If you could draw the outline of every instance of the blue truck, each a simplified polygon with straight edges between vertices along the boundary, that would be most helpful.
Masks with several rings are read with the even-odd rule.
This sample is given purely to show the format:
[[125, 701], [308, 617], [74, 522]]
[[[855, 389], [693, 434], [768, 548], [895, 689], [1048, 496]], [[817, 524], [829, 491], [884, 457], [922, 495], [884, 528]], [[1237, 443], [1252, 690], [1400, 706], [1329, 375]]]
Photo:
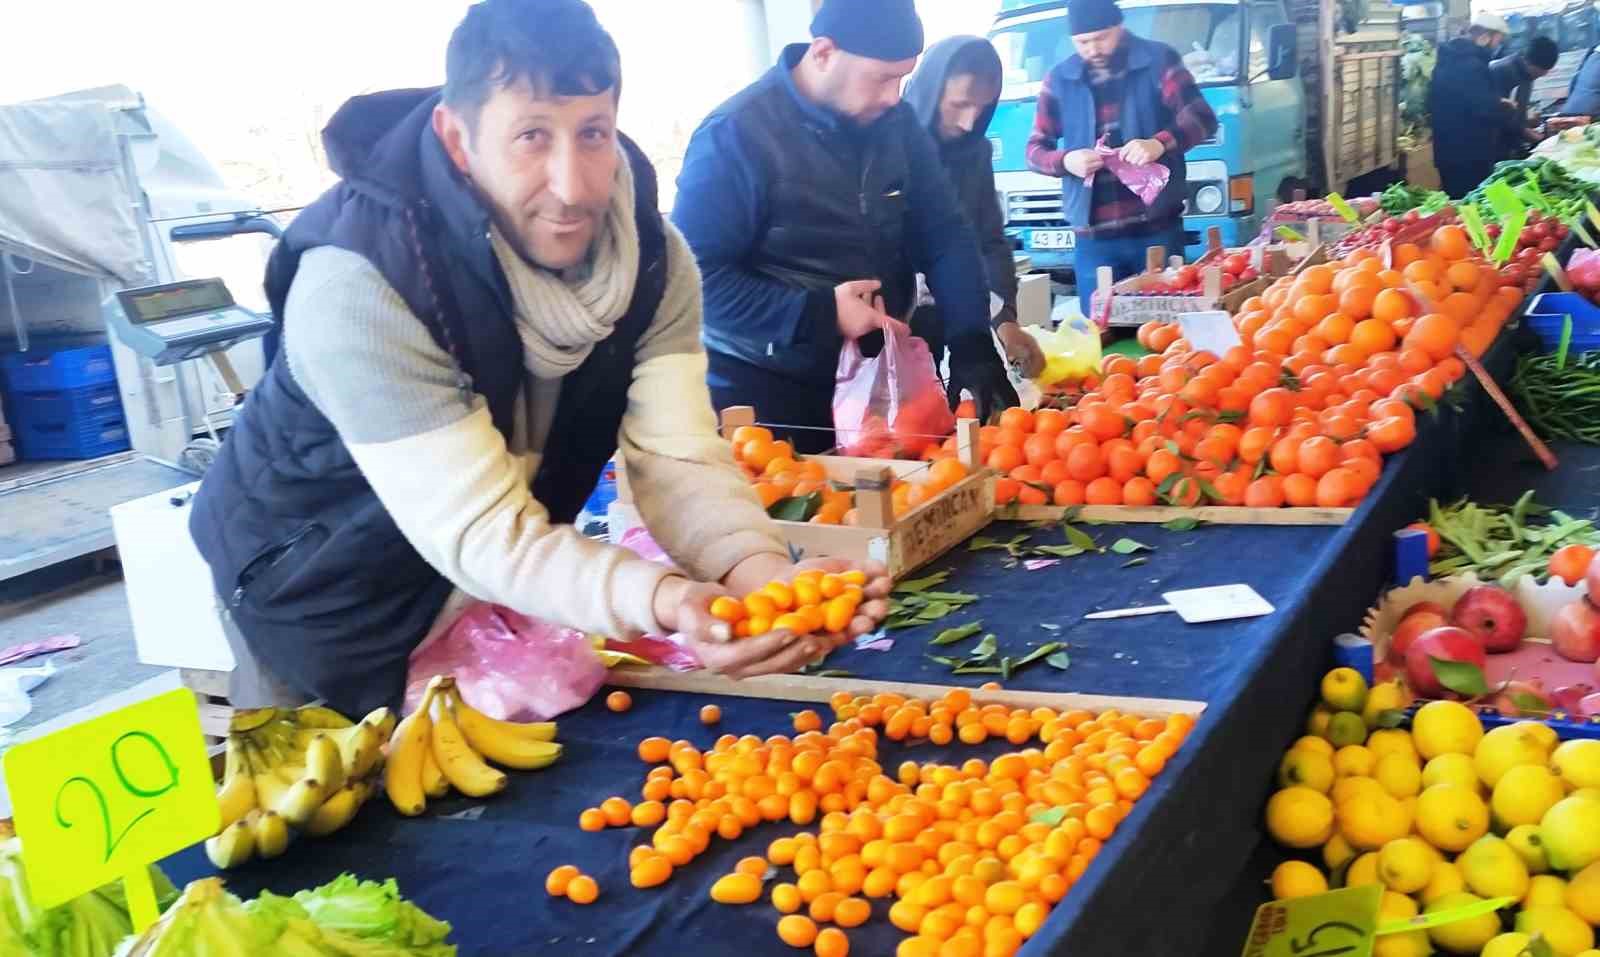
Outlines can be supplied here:
[[[1184, 220], [1190, 254], [1197, 252], [1209, 227], [1217, 227], [1226, 245], [1238, 245], [1254, 237], [1284, 182], [1299, 183], [1307, 176], [1307, 90], [1298, 76], [1297, 29], [1282, 0], [1122, 0], [1127, 29], [1178, 49], [1220, 122], [1216, 135], [1187, 153], [1188, 194]], [[989, 36], [999, 52], [1005, 73], [1001, 101], [989, 129], [998, 195], [1014, 245], [1029, 256], [1035, 268], [1063, 275], [1072, 270], [1074, 234], [1062, 214], [1059, 180], [1030, 171], [1025, 157], [1038, 91], [1047, 71], [1073, 53], [1064, 0], [1004, 0]]]

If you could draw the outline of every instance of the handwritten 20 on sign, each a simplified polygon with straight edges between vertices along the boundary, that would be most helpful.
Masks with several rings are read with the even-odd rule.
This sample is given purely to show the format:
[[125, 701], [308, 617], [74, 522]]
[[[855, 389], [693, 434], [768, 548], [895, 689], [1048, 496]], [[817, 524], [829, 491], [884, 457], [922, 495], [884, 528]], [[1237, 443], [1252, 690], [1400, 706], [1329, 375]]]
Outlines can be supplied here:
[[[220, 826], [219, 810], [193, 692], [179, 689], [14, 747], [4, 755], [4, 770], [31, 890], [37, 905], [50, 908], [119, 878], [148, 884], [148, 865], [214, 834]], [[143, 894], [129, 884], [130, 905]]]

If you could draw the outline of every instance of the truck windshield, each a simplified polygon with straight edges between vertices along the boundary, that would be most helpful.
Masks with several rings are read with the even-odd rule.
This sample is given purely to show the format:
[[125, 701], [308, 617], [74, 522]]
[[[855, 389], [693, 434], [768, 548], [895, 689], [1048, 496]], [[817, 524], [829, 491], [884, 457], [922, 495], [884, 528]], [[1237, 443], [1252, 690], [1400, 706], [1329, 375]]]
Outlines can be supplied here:
[[[1164, 43], [1178, 51], [1199, 85], [1234, 83], [1239, 73], [1242, 5], [1231, 3], [1164, 4], [1123, 8], [1126, 28], [1135, 34]], [[1017, 99], [1033, 96], [1049, 69], [1075, 53], [1067, 27], [1065, 11], [1055, 11], [1043, 17], [1002, 24], [989, 36], [1000, 55], [1005, 70], [1003, 99]]]

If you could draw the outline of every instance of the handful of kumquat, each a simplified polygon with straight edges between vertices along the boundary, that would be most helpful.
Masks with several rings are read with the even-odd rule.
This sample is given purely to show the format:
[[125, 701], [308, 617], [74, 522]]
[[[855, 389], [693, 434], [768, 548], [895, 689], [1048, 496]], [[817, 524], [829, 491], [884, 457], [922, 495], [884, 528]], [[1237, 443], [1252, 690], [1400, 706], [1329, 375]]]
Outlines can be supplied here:
[[798, 636], [817, 632], [836, 633], [846, 630], [863, 600], [867, 576], [861, 569], [835, 574], [813, 569], [797, 573], [792, 582], [772, 581], [741, 599], [721, 596], [713, 601], [710, 611], [714, 617], [733, 626], [735, 638], [749, 638], [775, 631], [788, 631]]

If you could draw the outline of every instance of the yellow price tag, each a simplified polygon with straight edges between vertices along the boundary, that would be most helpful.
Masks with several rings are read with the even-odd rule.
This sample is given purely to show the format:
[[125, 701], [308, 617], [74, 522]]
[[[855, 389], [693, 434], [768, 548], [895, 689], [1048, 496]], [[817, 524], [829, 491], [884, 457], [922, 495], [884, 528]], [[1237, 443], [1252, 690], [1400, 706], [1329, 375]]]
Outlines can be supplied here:
[[1258, 908], [1243, 951], [1243, 957], [1372, 957], [1382, 888], [1374, 884], [1304, 897], [1270, 902]]
[[53, 907], [114, 880], [123, 879], [135, 931], [143, 931], [159, 918], [148, 865], [214, 834], [220, 826], [220, 815], [194, 694], [179, 688], [146, 701], [10, 748], [4, 756], [4, 769], [32, 896], [40, 907]]

